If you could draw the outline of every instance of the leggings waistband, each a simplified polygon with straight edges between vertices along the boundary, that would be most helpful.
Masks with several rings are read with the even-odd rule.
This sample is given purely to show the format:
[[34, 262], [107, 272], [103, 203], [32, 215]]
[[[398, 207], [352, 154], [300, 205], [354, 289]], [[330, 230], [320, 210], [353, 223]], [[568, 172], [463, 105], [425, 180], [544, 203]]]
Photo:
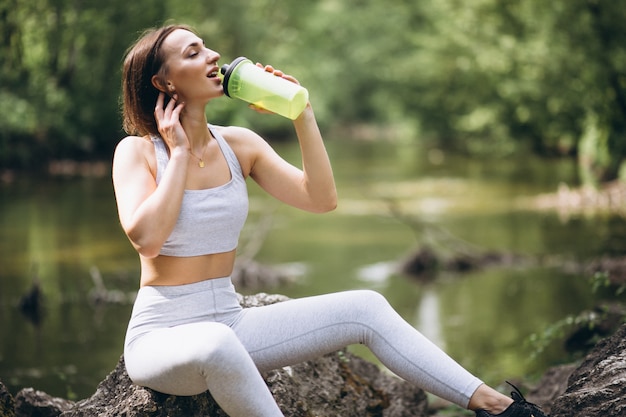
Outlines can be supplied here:
[[220, 278], [209, 279], [189, 284], [177, 285], [149, 286], [140, 287], [138, 294], [145, 295], [150, 295], [173, 296], [183, 295], [222, 288], [232, 285], [231, 277], [224, 277]]

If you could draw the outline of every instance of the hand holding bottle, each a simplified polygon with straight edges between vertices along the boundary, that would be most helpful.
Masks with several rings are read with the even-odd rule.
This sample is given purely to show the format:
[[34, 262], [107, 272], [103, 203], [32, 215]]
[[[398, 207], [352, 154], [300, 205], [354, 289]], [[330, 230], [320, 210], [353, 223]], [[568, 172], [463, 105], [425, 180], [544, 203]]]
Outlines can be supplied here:
[[239, 57], [230, 64], [223, 65], [220, 73], [224, 76], [223, 81], [224, 92], [227, 96], [241, 99], [251, 104], [256, 108], [261, 108], [294, 120], [300, 115], [308, 103], [308, 91], [300, 85], [294, 77], [286, 75], [280, 70], [276, 70], [270, 65], [263, 66], [259, 64], [255, 65], [248, 59], [244, 57]]

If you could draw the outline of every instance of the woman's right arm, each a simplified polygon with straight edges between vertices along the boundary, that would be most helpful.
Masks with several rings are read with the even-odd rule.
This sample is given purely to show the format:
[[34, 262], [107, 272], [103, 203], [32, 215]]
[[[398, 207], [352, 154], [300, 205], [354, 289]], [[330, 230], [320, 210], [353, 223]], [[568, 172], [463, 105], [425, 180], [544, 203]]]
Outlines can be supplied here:
[[130, 136], [118, 143], [113, 160], [113, 181], [119, 216], [122, 227], [135, 249], [143, 256], [150, 258], [158, 256], [161, 247], [174, 228], [180, 210], [185, 184], [186, 169], [190, 153], [180, 148], [173, 151], [168, 166], [158, 187], [147, 158], [151, 151], [145, 148], [153, 146], [151, 142], [143, 138]]
[[127, 137], [118, 144], [113, 161], [113, 182], [121, 225], [132, 244], [142, 256], [150, 258], [158, 256], [162, 246], [171, 233], [177, 221], [184, 193], [188, 162], [190, 157], [188, 140], [178, 118], [185, 104], [175, 103], [173, 99], [163, 108], [163, 94], [158, 99], [155, 114], [161, 134], [167, 141], [170, 152], [170, 160], [157, 188], [155, 177], [156, 167], [151, 169], [149, 160], [154, 161], [154, 148], [150, 140], [134, 136]]

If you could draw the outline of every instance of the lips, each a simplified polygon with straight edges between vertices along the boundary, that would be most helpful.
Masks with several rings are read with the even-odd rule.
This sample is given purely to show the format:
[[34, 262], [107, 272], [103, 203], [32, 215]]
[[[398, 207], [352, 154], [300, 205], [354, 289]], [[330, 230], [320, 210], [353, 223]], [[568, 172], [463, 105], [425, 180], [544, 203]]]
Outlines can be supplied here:
[[219, 68], [216, 67], [216, 68], [207, 74], [207, 77], [210, 78], [214, 78], [218, 76], [219, 72]]

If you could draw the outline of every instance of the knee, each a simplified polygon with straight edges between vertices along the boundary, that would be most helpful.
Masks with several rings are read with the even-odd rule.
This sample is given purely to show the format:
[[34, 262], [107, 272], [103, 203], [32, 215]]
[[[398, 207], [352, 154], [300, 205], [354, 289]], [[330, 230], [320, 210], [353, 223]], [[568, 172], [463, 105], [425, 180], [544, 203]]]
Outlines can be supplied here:
[[351, 308], [359, 314], [365, 315], [374, 314], [374, 315], [391, 308], [391, 306], [385, 297], [381, 294], [373, 290], [356, 290], [351, 292]]
[[357, 290], [355, 291], [357, 299], [359, 305], [366, 306], [372, 306], [385, 307], [389, 306], [387, 299], [381, 294], [373, 290]]

